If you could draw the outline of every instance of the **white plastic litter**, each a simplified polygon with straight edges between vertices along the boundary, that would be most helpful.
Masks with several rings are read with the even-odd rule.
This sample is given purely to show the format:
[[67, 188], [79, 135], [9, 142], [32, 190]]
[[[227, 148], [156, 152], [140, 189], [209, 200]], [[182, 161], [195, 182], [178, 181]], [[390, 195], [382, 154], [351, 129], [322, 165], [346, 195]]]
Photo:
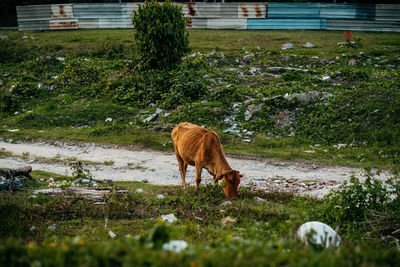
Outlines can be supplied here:
[[143, 189], [140, 188], [136, 190], [136, 193], [143, 193]]
[[222, 203], [221, 202], [221, 206], [227, 206], [232, 204], [232, 202], [228, 200], [229, 201], [226, 201]]
[[311, 43], [307, 42], [307, 43], [303, 45], [303, 47], [308, 48], [314, 48], [315, 46]]
[[166, 197], [162, 194], [158, 194], [160, 195], [157, 195], [157, 199], [163, 199]]
[[283, 50], [289, 49], [293, 49], [293, 44], [291, 43], [285, 43], [282, 47]]
[[170, 242], [166, 243], [163, 244], [162, 248], [165, 250], [174, 251], [172, 252], [178, 253], [187, 248], [188, 247], [188, 243], [186, 241], [182, 240], [171, 240]]
[[297, 231], [298, 238], [307, 243], [310, 242], [328, 247], [336, 247], [340, 245], [341, 241], [340, 237], [331, 227], [324, 223], [316, 221], [313, 221], [302, 224]]
[[117, 235], [110, 230], [108, 233], [108, 234], [111, 238], [115, 238], [116, 236]]
[[166, 215], [162, 215], [161, 217], [163, 221], [167, 221], [171, 223], [172, 223], [178, 220], [175, 216], [174, 214], [170, 214]]
[[112, 122], [113, 119], [111, 118], [107, 118], [106, 117], [105, 122]]

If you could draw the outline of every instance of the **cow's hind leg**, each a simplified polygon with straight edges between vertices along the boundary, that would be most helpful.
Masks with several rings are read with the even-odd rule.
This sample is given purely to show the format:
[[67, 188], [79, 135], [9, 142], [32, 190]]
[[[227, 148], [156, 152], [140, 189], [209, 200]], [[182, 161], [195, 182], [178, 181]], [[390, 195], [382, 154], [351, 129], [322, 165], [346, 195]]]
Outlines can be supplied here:
[[185, 191], [186, 191], [186, 187], [185, 178], [188, 164], [184, 162], [182, 158], [178, 155], [176, 155], [178, 161], [179, 167], [180, 172], [182, 180], [182, 186]]
[[200, 164], [195, 164], [195, 172], [196, 186], [196, 190], [197, 190], [201, 181], [201, 178], [202, 166], [198, 165]]

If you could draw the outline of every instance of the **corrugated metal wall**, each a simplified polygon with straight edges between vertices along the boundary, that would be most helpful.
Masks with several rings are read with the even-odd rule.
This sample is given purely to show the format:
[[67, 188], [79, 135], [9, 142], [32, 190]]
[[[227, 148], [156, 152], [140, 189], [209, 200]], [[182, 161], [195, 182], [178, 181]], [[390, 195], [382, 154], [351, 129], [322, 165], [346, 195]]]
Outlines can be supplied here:
[[[175, 3], [181, 6], [184, 16], [188, 18], [188, 27], [195, 28], [222, 29], [307, 29], [330, 30], [349, 30], [386, 31], [393, 31], [400, 32], [400, 5], [343, 4], [308, 3], [204, 3], [192, 2], [194, 3]], [[138, 9], [138, 3], [113, 4], [105, 3], [103, 4], [68, 4], [25, 6], [17, 6], [18, 27], [20, 31], [29, 30], [87, 29], [98, 28], [132, 28], [132, 19], [133, 11]]]

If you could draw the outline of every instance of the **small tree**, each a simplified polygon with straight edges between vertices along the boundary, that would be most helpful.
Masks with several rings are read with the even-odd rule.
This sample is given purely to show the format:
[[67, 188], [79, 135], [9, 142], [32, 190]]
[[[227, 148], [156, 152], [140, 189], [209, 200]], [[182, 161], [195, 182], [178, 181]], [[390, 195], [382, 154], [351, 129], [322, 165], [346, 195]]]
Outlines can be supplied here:
[[180, 7], [172, 4], [168, 1], [161, 4], [153, 0], [147, 1], [143, 5], [139, 5], [138, 11], [134, 11], [133, 21], [133, 25], [136, 30], [135, 39], [136, 50], [140, 55], [145, 67], [156, 68], [163, 68], [170, 67], [175, 64], [180, 63], [182, 57], [189, 51], [188, 44], [188, 35], [185, 31], [186, 27], [186, 22]]

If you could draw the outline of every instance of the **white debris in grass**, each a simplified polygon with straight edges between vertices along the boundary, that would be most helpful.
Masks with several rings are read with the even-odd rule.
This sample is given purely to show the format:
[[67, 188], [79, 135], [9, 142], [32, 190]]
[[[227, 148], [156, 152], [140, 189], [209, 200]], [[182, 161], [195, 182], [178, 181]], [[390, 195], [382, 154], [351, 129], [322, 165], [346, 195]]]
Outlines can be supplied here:
[[105, 122], [112, 122], [113, 119], [111, 118], [107, 118], [106, 117]]
[[163, 221], [166, 221], [172, 223], [178, 220], [175, 216], [174, 214], [169, 214], [167, 215], [162, 215], [161, 217]]
[[327, 248], [330, 247], [336, 247], [340, 245], [341, 239], [339, 235], [328, 225], [324, 223], [315, 221], [311, 221], [303, 224], [300, 226], [297, 232], [297, 236], [305, 243], [311, 243], [321, 245]]
[[143, 189], [139, 188], [136, 190], [136, 193], [143, 193]]
[[109, 236], [114, 239], [116, 236], [117, 235], [110, 230], [108, 233]]
[[158, 194], [160, 195], [157, 195], [157, 199], [163, 199], [166, 197], [162, 194]]
[[178, 253], [187, 248], [188, 247], [188, 243], [186, 241], [182, 240], [172, 240], [167, 243], [164, 243], [162, 247], [165, 250], [174, 251], [172, 252]]

